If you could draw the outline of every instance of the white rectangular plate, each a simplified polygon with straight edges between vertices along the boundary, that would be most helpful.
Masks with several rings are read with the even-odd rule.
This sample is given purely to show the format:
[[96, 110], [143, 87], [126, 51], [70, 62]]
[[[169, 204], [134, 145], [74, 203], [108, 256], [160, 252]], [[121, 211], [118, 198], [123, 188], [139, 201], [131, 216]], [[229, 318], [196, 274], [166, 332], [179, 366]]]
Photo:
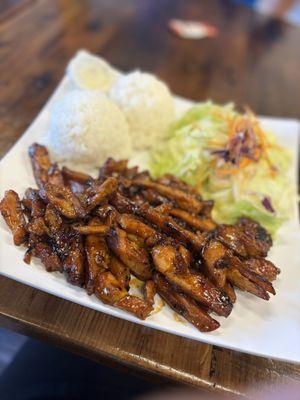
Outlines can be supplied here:
[[[159, 312], [154, 314], [144, 321], [139, 320], [130, 314], [103, 304], [93, 296], [89, 297], [83, 289], [68, 284], [64, 276], [59, 273], [47, 273], [38, 260], [34, 259], [29, 267], [23, 262], [24, 248], [18, 248], [13, 245], [11, 235], [2, 218], [0, 218], [0, 274], [46, 292], [93, 309], [152, 328], [204, 342], [248, 353], [296, 362], [300, 362], [300, 272], [299, 253], [300, 235], [299, 231], [297, 205], [295, 200], [294, 218], [287, 222], [281, 231], [270, 253], [270, 259], [281, 268], [282, 272], [275, 284], [277, 295], [267, 302], [250, 295], [239, 292], [237, 301], [229, 318], [216, 317], [221, 323], [221, 327], [217, 331], [210, 333], [201, 333], [186, 321], [181, 322], [174, 318], [174, 313], [166, 306]], [[22, 195], [27, 187], [36, 187], [29, 159], [27, 154], [28, 146], [35, 141], [40, 141], [48, 126], [50, 109], [53, 102], [69, 88], [65, 77], [55, 93], [28, 129], [16, 144], [0, 162], [0, 196], [2, 197], [6, 189], [13, 189]], [[280, 142], [290, 149], [293, 155], [293, 167], [291, 171], [291, 179], [297, 182], [297, 169], [299, 122], [293, 120], [263, 117], [261, 120], [264, 126], [274, 132]], [[175, 98], [178, 116], [189, 107], [192, 103], [186, 100]]]

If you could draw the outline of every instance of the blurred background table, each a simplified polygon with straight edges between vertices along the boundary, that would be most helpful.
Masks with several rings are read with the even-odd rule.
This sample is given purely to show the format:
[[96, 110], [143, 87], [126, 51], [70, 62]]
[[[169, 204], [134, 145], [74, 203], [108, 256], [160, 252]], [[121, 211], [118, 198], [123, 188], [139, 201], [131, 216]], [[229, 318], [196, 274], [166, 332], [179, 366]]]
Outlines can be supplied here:
[[[243, 6], [224, 0], [199, 1], [195, 0], [81, 0], [2, 0], [0, 6], [0, 157], [5, 154], [37, 114], [63, 75], [66, 64], [78, 49], [84, 47], [100, 55], [124, 71], [140, 68], [154, 73], [167, 82], [175, 94], [196, 100], [212, 99], [219, 102], [234, 101], [240, 109], [247, 104], [259, 114], [300, 118], [300, 28], [262, 16]], [[0, 324], [11, 329], [49, 342], [102, 363], [123, 367], [142, 376], [186, 384], [218, 391], [244, 395], [246, 386], [259, 388], [264, 382], [300, 381], [300, 366], [247, 355], [181, 338], [146, 328], [104, 315], [1, 277], [0, 282]], [[171, 18], [199, 19], [212, 23], [221, 31], [218, 37], [192, 41], [177, 38], [167, 30], [167, 22]]]

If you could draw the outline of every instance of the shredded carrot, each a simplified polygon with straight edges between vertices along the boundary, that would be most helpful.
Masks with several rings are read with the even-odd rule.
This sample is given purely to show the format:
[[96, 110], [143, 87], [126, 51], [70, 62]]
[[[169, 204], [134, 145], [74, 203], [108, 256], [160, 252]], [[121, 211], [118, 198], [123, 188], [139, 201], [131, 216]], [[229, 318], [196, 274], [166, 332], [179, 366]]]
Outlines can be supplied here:
[[217, 169], [216, 172], [217, 176], [222, 177], [229, 175], [234, 175], [238, 173], [239, 172], [239, 168], [219, 168], [221, 169]]
[[224, 146], [224, 142], [222, 142], [217, 140], [211, 139], [213, 140], [208, 141], [208, 145], [213, 146], [217, 146], [219, 147]]

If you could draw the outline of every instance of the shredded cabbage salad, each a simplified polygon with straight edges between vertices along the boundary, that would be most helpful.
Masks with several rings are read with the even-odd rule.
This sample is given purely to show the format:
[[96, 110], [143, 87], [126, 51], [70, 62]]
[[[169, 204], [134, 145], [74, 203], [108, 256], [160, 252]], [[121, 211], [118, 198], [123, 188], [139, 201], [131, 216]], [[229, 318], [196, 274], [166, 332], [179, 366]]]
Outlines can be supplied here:
[[277, 144], [273, 135], [262, 130], [259, 122], [251, 111], [247, 110], [244, 115], [237, 113], [232, 104], [221, 106], [208, 101], [192, 107], [184, 116], [172, 125], [169, 137], [165, 144], [152, 152], [149, 168], [153, 176], [158, 177], [166, 173], [171, 173], [197, 188], [204, 199], [213, 199], [215, 203], [213, 214], [214, 219], [220, 223], [234, 223], [240, 215], [250, 217], [260, 222], [273, 236], [284, 220], [290, 217], [294, 195], [294, 188], [288, 177], [287, 172], [290, 166], [290, 157], [289, 152]]

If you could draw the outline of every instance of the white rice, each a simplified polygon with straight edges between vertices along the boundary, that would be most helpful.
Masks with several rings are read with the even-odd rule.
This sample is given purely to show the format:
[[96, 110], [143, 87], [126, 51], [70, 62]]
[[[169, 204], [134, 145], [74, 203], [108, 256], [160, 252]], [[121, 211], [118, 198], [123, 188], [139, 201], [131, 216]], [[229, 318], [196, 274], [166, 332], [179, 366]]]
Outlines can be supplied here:
[[52, 110], [47, 143], [56, 160], [81, 165], [92, 166], [97, 167], [109, 157], [113, 157], [117, 159], [127, 158], [131, 156], [132, 152], [132, 143], [127, 122], [123, 112], [115, 103], [102, 93], [94, 90], [73, 90], [67, 94], [55, 104]]
[[110, 89], [109, 95], [121, 108], [125, 114], [129, 125], [131, 138], [134, 149], [146, 149], [158, 144], [160, 140], [165, 138], [168, 132], [168, 128], [174, 117], [174, 108], [173, 99], [167, 86], [151, 74], [136, 71], [119, 77]]

